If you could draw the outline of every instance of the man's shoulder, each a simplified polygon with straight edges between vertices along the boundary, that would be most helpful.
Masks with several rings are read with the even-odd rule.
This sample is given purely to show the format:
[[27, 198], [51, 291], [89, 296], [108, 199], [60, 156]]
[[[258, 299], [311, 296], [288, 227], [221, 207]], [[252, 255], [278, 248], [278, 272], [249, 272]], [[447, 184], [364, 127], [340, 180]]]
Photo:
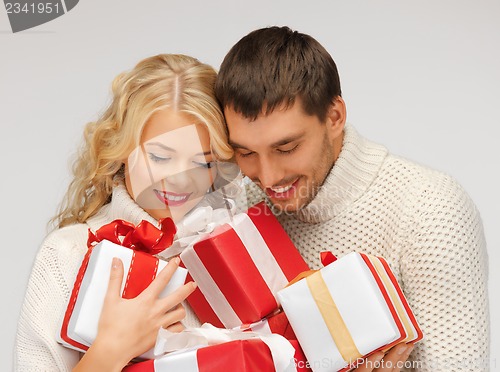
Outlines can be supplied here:
[[472, 203], [468, 194], [459, 182], [451, 175], [447, 173], [402, 157], [394, 155], [389, 155], [386, 159], [382, 168], [382, 174], [386, 174], [384, 178], [391, 179], [399, 184], [399, 187], [404, 188], [422, 203], [425, 201], [431, 203], [442, 203], [446, 204], [453, 203]]
[[406, 179], [411, 182], [434, 184], [438, 185], [443, 183], [449, 183], [458, 184], [458, 181], [449, 174], [443, 171], [438, 170], [428, 166], [406, 158], [401, 156], [391, 154], [387, 156], [382, 167], [382, 171], [389, 174], [393, 174], [395, 176], [401, 176], [402, 180]]

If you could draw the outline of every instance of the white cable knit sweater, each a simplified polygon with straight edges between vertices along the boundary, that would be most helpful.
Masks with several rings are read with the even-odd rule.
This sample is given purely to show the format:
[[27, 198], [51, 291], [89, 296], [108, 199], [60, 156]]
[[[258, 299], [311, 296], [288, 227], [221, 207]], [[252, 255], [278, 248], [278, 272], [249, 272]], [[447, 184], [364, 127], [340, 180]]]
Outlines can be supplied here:
[[[425, 338], [416, 347], [410, 358], [422, 364], [416, 366], [418, 371], [487, 371], [484, 362], [489, 356], [489, 323], [487, 289], [487, 258], [481, 221], [476, 209], [461, 187], [450, 177], [388, 154], [385, 148], [367, 141], [360, 137], [349, 125], [345, 131], [344, 143], [340, 156], [316, 198], [296, 216], [282, 215], [278, 218], [311, 268], [320, 268], [319, 251], [329, 249], [338, 257], [354, 250], [384, 256], [391, 265], [424, 332]], [[93, 230], [118, 218], [137, 224], [143, 219], [156, 222], [132, 200], [123, 185], [115, 187], [111, 202], [85, 224], [78, 224], [54, 231], [45, 240], [37, 256], [29, 282], [18, 325], [14, 364], [17, 371], [70, 371], [78, 361], [80, 353], [60, 346], [55, 340], [61, 316], [65, 309], [76, 274], [86, 249], [87, 231], [89, 227]], [[265, 197], [256, 186], [252, 185], [249, 191], [252, 205]], [[199, 326], [199, 321], [186, 304], [187, 316], [184, 323], [188, 326]]]
[[[71, 371], [81, 357], [79, 352], [64, 347], [57, 343], [55, 337], [60, 328], [60, 318], [65, 311], [77, 273], [87, 248], [88, 229], [95, 231], [100, 227], [117, 219], [122, 219], [138, 225], [141, 220], [146, 220], [156, 225], [156, 221], [133, 201], [122, 182], [114, 189], [111, 203], [106, 205], [93, 217], [88, 220], [86, 224], [76, 224], [56, 230], [47, 236], [38, 253], [34, 264], [20, 315], [16, 340], [14, 365], [16, 371]], [[200, 326], [199, 321], [186, 302], [187, 315], [184, 322], [186, 326]]]
[[[410, 357], [418, 371], [488, 371], [489, 345], [489, 316], [487, 286], [487, 252], [480, 215], [465, 191], [449, 176], [389, 154], [384, 147], [365, 140], [350, 126], [346, 126], [343, 146], [339, 157], [315, 199], [296, 215], [279, 215], [279, 220], [308, 264], [315, 269], [322, 268], [318, 252], [328, 249], [340, 257], [354, 250], [385, 257], [390, 264], [424, 333], [424, 340], [417, 344]], [[264, 195], [255, 185], [248, 191], [252, 202], [261, 201]]]

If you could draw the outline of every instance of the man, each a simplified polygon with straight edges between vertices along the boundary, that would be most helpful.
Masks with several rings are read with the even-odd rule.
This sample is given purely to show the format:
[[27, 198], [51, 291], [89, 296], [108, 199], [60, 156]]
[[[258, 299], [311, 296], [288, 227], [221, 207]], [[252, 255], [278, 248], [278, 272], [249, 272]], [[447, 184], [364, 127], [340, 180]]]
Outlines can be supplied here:
[[[489, 344], [489, 323], [487, 289], [487, 256], [482, 225], [478, 211], [464, 191], [452, 178], [388, 153], [387, 149], [360, 136], [351, 125], [346, 125], [346, 105], [341, 96], [341, 89], [336, 66], [328, 52], [312, 37], [293, 31], [286, 27], [271, 27], [254, 31], [240, 40], [229, 52], [222, 63], [216, 85], [216, 94], [224, 109], [231, 144], [235, 152], [235, 158], [243, 173], [254, 182], [250, 186], [253, 203], [265, 197], [270, 203], [276, 215], [311, 268], [320, 268], [319, 251], [329, 249], [339, 257], [353, 250], [383, 256], [389, 261], [424, 332], [424, 339], [413, 348], [399, 345], [383, 356], [384, 361], [405, 361], [408, 356], [413, 368], [420, 371], [453, 370], [488, 370]], [[373, 370], [367, 364], [357, 370]]]

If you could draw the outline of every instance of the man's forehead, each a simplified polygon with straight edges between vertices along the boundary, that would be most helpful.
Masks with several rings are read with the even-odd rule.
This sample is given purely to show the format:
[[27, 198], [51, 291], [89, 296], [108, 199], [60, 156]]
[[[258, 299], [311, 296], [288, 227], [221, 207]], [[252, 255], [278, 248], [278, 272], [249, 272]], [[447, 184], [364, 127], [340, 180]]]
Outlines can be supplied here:
[[267, 102], [264, 102], [261, 109], [259, 114], [257, 116], [249, 115], [245, 115], [245, 108], [235, 108], [234, 105], [229, 105], [225, 106], [223, 111], [225, 115], [238, 116], [241, 118], [246, 119], [250, 121], [254, 121], [261, 117], [265, 117], [271, 115], [275, 112], [285, 112], [291, 110], [305, 114], [304, 106], [300, 97], [297, 97], [292, 100], [288, 101], [284, 101], [274, 105], [270, 109]]

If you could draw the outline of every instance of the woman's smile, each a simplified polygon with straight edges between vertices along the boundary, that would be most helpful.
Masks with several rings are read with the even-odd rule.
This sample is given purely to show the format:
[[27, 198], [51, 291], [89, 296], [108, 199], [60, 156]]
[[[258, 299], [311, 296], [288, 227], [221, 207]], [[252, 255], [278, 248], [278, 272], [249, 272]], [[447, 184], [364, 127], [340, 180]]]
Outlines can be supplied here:
[[182, 205], [187, 201], [188, 201], [192, 193], [177, 193], [165, 191], [157, 190], [159, 189], [154, 189], [154, 192], [157, 197], [161, 202], [170, 207], [174, 207]]

